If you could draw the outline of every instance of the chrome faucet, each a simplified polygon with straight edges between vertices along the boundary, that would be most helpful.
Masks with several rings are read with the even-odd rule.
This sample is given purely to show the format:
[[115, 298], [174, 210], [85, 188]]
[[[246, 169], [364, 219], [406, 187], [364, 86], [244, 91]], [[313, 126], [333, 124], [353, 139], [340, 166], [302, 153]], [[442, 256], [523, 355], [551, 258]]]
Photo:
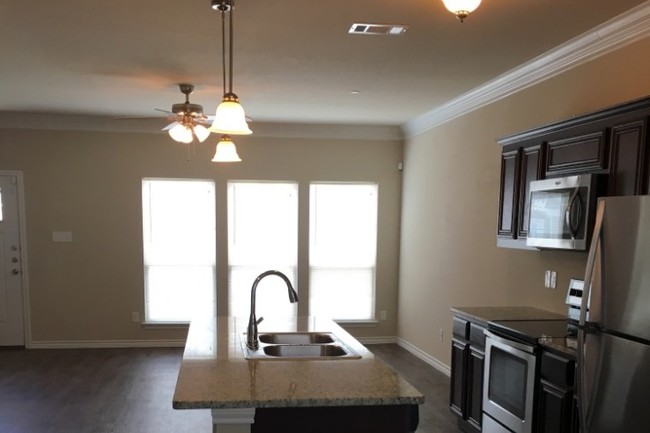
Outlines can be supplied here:
[[275, 270], [268, 270], [259, 275], [254, 282], [251, 289], [251, 309], [247, 331], [247, 346], [251, 349], [256, 350], [259, 348], [258, 333], [257, 325], [263, 320], [263, 316], [258, 320], [256, 317], [256, 292], [257, 286], [262, 279], [270, 275], [275, 275], [283, 279], [287, 286], [288, 290], [289, 302], [294, 303], [298, 301], [298, 296], [287, 276], [280, 272]]

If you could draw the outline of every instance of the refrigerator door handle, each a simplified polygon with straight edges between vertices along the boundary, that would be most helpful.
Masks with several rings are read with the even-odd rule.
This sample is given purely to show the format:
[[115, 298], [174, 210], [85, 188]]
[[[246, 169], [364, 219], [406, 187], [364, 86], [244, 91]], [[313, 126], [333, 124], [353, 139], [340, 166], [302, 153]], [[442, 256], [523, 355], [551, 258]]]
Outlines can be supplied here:
[[585, 272], [583, 295], [581, 305], [579, 324], [580, 326], [577, 337], [578, 347], [577, 356], [579, 372], [578, 377], [578, 401], [580, 428], [580, 432], [586, 432], [587, 418], [586, 371], [585, 365], [586, 349], [585, 345], [587, 334], [585, 327], [591, 289], [594, 269], [597, 258], [600, 259], [599, 252], [600, 250], [599, 245], [603, 222], [605, 206], [605, 201], [599, 200], [598, 204], [595, 224]]
[[603, 221], [605, 206], [605, 202], [599, 199], [597, 210], [595, 223], [586, 267], [583, 290], [583, 294], [581, 302], [581, 308], [579, 320], [579, 325], [584, 326], [586, 322], [587, 312], [589, 308], [589, 303], [594, 269], [598, 253]]

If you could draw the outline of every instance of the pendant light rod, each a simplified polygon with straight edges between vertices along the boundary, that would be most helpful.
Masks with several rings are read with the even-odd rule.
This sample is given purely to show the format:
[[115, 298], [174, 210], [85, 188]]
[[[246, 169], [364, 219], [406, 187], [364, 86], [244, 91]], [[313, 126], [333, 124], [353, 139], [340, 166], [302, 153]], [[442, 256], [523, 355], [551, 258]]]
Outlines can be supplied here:
[[[234, 46], [234, 39], [233, 12], [235, 7], [234, 0], [211, 0], [212, 9], [217, 10], [221, 12], [222, 38], [222, 58], [223, 80], [223, 98], [216, 111], [214, 121], [209, 129], [212, 132], [231, 135], [247, 135], [252, 133], [246, 121], [244, 110], [240, 103], [237, 95], [233, 92]], [[229, 29], [228, 34], [229, 38], [228, 45], [226, 45], [226, 20], [228, 23]], [[228, 49], [228, 68], [226, 71], [226, 49]], [[225, 16], [227, 12], [230, 14], [227, 20]]]
[[222, 54], [223, 88], [223, 94], [227, 93], [226, 92], [226, 55], [225, 32], [225, 26], [226, 24], [225, 17], [227, 9], [222, 7], [221, 11], [222, 21]]
[[234, 4], [234, 0], [231, 0], [231, 5], [229, 19], [229, 93], [233, 93], [233, 24]]

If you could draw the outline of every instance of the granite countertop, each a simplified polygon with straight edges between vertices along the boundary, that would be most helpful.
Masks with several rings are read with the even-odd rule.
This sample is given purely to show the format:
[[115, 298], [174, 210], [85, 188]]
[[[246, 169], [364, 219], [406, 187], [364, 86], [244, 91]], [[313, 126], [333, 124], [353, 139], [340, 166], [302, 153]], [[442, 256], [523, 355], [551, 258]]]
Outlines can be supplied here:
[[[567, 316], [565, 315], [529, 306], [489, 306], [487, 307], [452, 307], [451, 311], [455, 314], [465, 317], [469, 320], [487, 327], [488, 322], [503, 321], [517, 321], [560, 320], [567, 320]], [[569, 356], [576, 359], [576, 342], [575, 337], [542, 337], [538, 341], [541, 346]]]
[[491, 321], [522, 320], [566, 320], [566, 313], [565, 315], [529, 306], [488, 306], [486, 307], [452, 307], [451, 310], [454, 314], [462, 315], [470, 320], [485, 326]]
[[312, 317], [300, 317], [279, 321], [265, 320], [259, 324], [259, 332], [333, 332], [339, 340], [353, 349], [362, 358], [345, 360], [245, 360], [241, 340], [248, 323], [248, 318], [219, 317], [203, 322], [192, 322], [190, 328], [173, 399], [174, 409], [237, 408], [384, 405], [403, 405], [420, 404], [424, 402], [424, 396], [386, 364], [375, 356], [347, 332], [331, 320]]
[[577, 357], [577, 342], [576, 337], [568, 336], [566, 337], [543, 337], [539, 339], [539, 344], [543, 347], [560, 353], [566, 355], [575, 360]]

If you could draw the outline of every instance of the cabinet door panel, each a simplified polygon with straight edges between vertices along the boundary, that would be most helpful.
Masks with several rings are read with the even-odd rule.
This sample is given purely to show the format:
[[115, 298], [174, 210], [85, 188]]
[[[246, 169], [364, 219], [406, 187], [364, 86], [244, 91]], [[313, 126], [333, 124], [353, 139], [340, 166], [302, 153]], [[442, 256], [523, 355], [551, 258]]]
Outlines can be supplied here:
[[607, 169], [607, 145], [605, 131], [598, 132], [560, 140], [548, 142], [545, 173], [547, 177], [553, 176], [575, 174], [585, 172], [589, 172]]
[[573, 400], [571, 391], [556, 386], [545, 380], [540, 381], [538, 409], [538, 424], [537, 433], [570, 433], [572, 418], [572, 408]]
[[468, 365], [468, 383], [467, 414], [467, 419], [470, 425], [480, 432], [482, 423], [482, 408], [483, 386], [484, 362], [485, 355], [483, 351], [475, 349], [473, 346], [470, 346]]
[[451, 369], [450, 404], [451, 410], [463, 419], [466, 417], [467, 387], [466, 383], [467, 377], [468, 344], [468, 342], [452, 338]]
[[497, 235], [503, 237], [509, 237], [516, 238], [515, 230], [517, 225], [517, 203], [519, 191], [519, 182], [521, 150], [515, 150], [502, 153], [501, 170], [500, 193], [499, 205], [498, 226]]
[[529, 214], [529, 185], [531, 181], [538, 180], [543, 178], [543, 146], [539, 145], [523, 149], [522, 154], [521, 173], [520, 177], [521, 181], [519, 199], [519, 206], [518, 229], [517, 237], [521, 239], [527, 238]]
[[611, 166], [608, 184], [608, 195], [617, 196], [645, 194], [645, 152], [646, 124], [645, 119], [613, 127], [611, 135], [611, 149], [610, 156]]

